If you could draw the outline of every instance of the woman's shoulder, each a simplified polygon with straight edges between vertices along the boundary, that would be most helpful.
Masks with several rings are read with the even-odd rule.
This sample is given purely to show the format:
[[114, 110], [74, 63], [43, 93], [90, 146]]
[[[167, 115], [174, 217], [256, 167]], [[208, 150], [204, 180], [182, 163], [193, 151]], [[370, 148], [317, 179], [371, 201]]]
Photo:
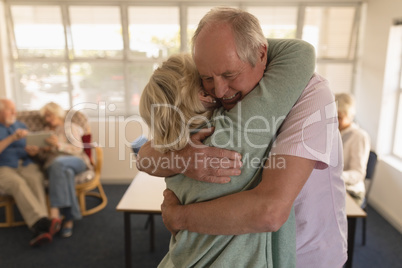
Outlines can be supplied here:
[[71, 122], [65, 122], [63, 126], [63, 130], [66, 131], [71, 130], [72, 133], [78, 133], [81, 137], [84, 133], [84, 129], [79, 125], [75, 123]]

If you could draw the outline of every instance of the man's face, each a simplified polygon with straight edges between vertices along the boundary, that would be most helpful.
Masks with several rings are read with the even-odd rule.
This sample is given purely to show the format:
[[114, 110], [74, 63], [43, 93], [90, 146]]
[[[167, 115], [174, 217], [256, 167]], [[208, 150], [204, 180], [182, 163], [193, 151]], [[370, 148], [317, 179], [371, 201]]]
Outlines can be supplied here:
[[351, 125], [353, 120], [346, 115], [346, 114], [338, 112], [338, 127], [340, 131], [345, 129]]
[[8, 126], [12, 125], [16, 120], [16, 112], [14, 103], [13, 103], [9, 101], [4, 101], [3, 106], [4, 104], [4, 107], [1, 113], [0, 119], [1, 117], [1, 121], [4, 125]]
[[194, 54], [194, 60], [201, 77], [203, 86], [206, 91], [221, 102], [224, 108], [228, 110], [232, 108], [256, 86], [262, 77], [264, 73], [266, 62], [266, 48], [262, 47], [259, 52], [261, 56], [253, 68], [250, 63], [241, 61], [237, 54], [233, 36], [230, 28], [225, 24], [211, 26], [201, 31], [196, 40]]

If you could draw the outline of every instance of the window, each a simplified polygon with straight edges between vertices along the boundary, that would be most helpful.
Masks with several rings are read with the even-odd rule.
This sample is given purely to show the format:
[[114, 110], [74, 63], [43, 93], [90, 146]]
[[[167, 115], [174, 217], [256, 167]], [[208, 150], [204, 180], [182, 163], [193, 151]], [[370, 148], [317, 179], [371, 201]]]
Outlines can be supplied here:
[[306, 7], [304, 17], [302, 39], [307, 41], [315, 46], [317, 58], [317, 72], [325, 77], [329, 81], [330, 87], [334, 92], [347, 92], [352, 93], [353, 77], [353, 70], [356, 63], [355, 58], [355, 54], [357, 34], [356, 30], [358, 26], [357, 10], [354, 6], [338, 7]]
[[179, 12], [179, 7], [129, 7], [129, 25], [130, 47], [131, 54], [133, 58], [143, 54], [148, 58], [161, 58], [165, 59], [169, 56], [180, 51], [180, 35]]
[[128, 97], [127, 108], [128, 114], [133, 114], [138, 113], [138, 107], [142, 89], [144, 88], [153, 72], [166, 58], [175, 53], [180, 52], [180, 34], [179, 7], [175, 6], [136, 6], [128, 8], [128, 28], [129, 36], [130, 58], [127, 69], [128, 77], [127, 93]]
[[292, 7], [276, 7], [247, 7], [246, 10], [252, 14], [253, 14], [259, 19], [264, 35], [268, 38], [296, 38], [297, 22], [297, 18], [298, 8], [294, 6]]
[[[394, 140], [393, 153], [397, 156], [402, 159], [402, 111], [402, 84], [400, 84], [399, 93], [398, 103], [398, 107], [396, 116], [397, 120], [396, 125], [394, 137]], [[402, 78], [400, 78], [401, 80], [402, 82]]]
[[122, 29], [119, 6], [70, 6], [68, 10], [69, 18], [71, 26], [71, 44], [69, 48], [73, 51], [73, 58], [117, 58], [121, 59], [123, 56], [123, 46]]
[[399, 57], [401, 57], [399, 60], [399, 76], [395, 79], [398, 79], [396, 96], [397, 106], [396, 104], [395, 115], [396, 120], [393, 142], [393, 154], [398, 157], [402, 159], [402, 101], [402, 56], [401, 58], [402, 52], [402, 20], [400, 20], [395, 23], [396, 24], [393, 28], [391, 32], [397, 40], [394, 44], [397, 44], [398, 48], [395, 48], [397, 52], [396, 54], [397, 56], [399, 52]]
[[17, 50], [18, 57], [22, 58], [27, 57], [63, 57], [65, 52], [65, 39], [60, 6], [10, 6], [14, 24], [15, 49]]
[[[84, 111], [90, 116], [98, 116], [100, 109], [110, 115], [128, 115], [137, 114], [141, 93], [153, 71], [169, 56], [180, 51], [189, 51], [191, 38], [202, 16], [213, 7], [209, 4], [205, 4], [201, 1], [184, 1], [168, 2], [144, 1], [140, 3], [136, 1], [108, 2], [92, 4], [88, 2], [81, 3], [61, 1], [31, 1], [14, 0], [5, 2], [11, 52], [11, 64], [13, 72], [14, 93], [18, 110], [38, 109], [51, 100], [55, 101], [67, 109], [83, 103], [97, 103], [98, 110], [88, 109]], [[260, 21], [265, 36], [271, 38], [301, 38], [314, 45], [317, 53], [317, 71], [327, 78], [333, 91], [352, 92], [352, 88], [356, 61], [356, 44], [359, 22], [360, 4], [354, 1], [347, 3], [280, 3], [226, 2], [228, 6], [243, 8], [256, 16]]]
[[382, 95], [382, 100], [379, 124], [379, 134], [378, 141], [381, 146], [377, 146], [383, 154], [389, 154], [402, 160], [402, 79], [402, 19], [398, 19], [390, 29], [388, 43], [383, 90]]

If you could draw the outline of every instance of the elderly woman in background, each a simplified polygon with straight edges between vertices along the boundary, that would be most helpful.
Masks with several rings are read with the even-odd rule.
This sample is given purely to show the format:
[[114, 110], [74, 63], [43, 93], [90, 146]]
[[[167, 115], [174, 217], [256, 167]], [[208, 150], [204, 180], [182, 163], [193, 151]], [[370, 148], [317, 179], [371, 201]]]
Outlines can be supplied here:
[[70, 237], [72, 234], [73, 224], [73, 220], [77, 220], [82, 218], [76, 194], [75, 185], [75, 176], [91, 167], [90, 160], [83, 150], [82, 137], [83, 131], [81, 127], [71, 122], [65, 122], [65, 111], [57, 104], [52, 102], [45, 105], [40, 111], [41, 116], [43, 117], [47, 125], [46, 130], [52, 131], [53, 135], [46, 140], [48, 146], [39, 148], [39, 147], [32, 148], [29, 153], [43, 163], [43, 168], [48, 176], [49, 182], [50, 214], [52, 218], [59, 218], [62, 214], [64, 217], [64, 221], [61, 233], [61, 237]]
[[353, 97], [350, 94], [343, 93], [334, 95], [338, 105], [338, 113], [339, 129], [341, 134], [343, 145], [343, 149], [344, 167], [342, 177], [345, 182], [347, 192], [352, 196], [356, 203], [360, 206], [362, 205], [365, 197], [365, 184], [364, 184], [367, 166], [370, 150], [370, 140], [369, 135], [354, 122], [355, 112], [355, 102]]

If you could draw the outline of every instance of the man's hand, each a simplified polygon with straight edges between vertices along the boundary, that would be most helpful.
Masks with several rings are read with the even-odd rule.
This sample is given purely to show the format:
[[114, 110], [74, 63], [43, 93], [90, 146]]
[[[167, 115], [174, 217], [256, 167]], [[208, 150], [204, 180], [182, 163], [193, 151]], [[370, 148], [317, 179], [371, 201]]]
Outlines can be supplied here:
[[13, 137], [14, 141], [19, 140], [26, 137], [28, 133], [29, 132], [25, 129], [24, 129], [18, 128], [20, 129], [15, 129], [17, 130], [13, 133]]
[[193, 160], [183, 169], [178, 169], [176, 173], [182, 173], [193, 179], [206, 182], [219, 183], [226, 183], [230, 182], [230, 176], [237, 176], [241, 174], [241, 170], [240, 169], [242, 165], [241, 159], [241, 155], [237, 152], [215, 147], [206, 146], [201, 142], [213, 133], [214, 128], [206, 128], [208, 129], [203, 129], [199, 132], [191, 136], [191, 141], [185, 148], [178, 152], [177, 152], [179, 159]]
[[191, 140], [187, 146], [180, 151], [163, 153], [158, 151], [152, 147], [152, 141], [149, 141], [142, 146], [137, 156], [136, 163], [138, 169], [154, 176], [167, 177], [181, 173], [193, 179], [200, 181], [216, 183], [226, 183], [230, 182], [230, 176], [237, 176], [241, 174], [241, 155], [237, 152], [219, 148], [206, 146], [201, 142], [213, 133], [214, 128], [207, 128], [191, 136]]
[[175, 223], [174, 215], [178, 215], [173, 211], [176, 209], [180, 207], [181, 206], [180, 202], [172, 190], [166, 189], [163, 194], [164, 196], [164, 200], [162, 204], [161, 205], [162, 217], [164, 224], [169, 231], [171, 232], [173, 236], [175, 236], [179, 230], [175, 226], [174, 221]]

